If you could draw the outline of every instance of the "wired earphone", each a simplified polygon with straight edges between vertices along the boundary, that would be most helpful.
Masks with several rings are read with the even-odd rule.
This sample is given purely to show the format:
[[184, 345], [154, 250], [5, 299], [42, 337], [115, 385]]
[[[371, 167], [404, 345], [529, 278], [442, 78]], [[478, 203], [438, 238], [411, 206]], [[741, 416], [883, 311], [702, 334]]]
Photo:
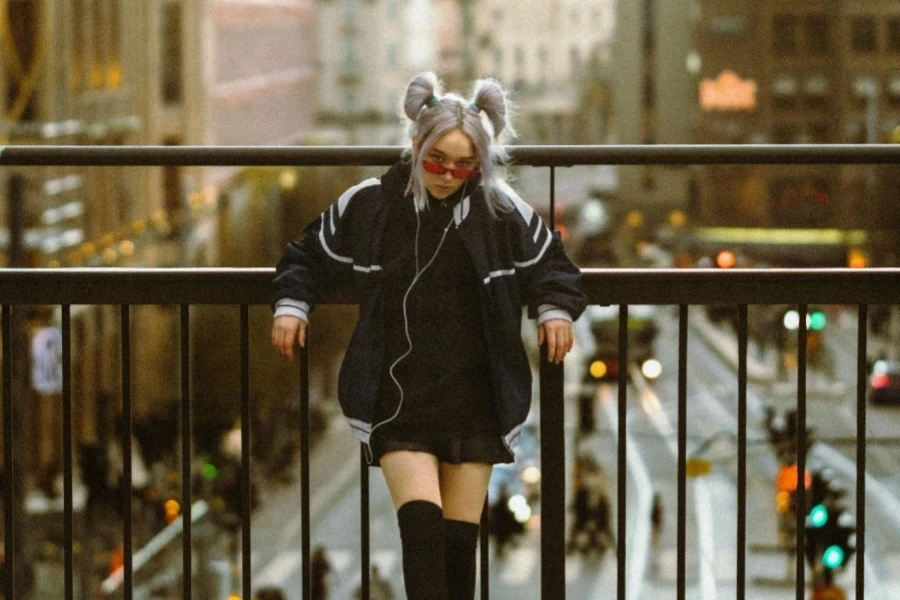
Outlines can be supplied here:
[[[393, 415], [373, 427], [370, 433], [370, 437], [377, 428], [394, 420], [398, 416], [404, 402], [404, 390], [394, 374], [395, 367], [412, 353], [413, 344], [409, 331], [409, 324], [407, 306], [407, 300], [411, 291], [422, 275], [436, 259], [449, 231], [455, 220], [455, 215], [451, 217], [449, 223], [445, 226], [438, 244], [432, 256], [423, 267], [419, 270], [419, 239], [420, 225], [419, 208], [414, 206], [416, 217], [416, 233], [414, 250], [415, 266], [415, 274], [407, 290], [404, 294], [402, 304], [404, 323], [404, 330], [409, 347], [406, 352], [396, 359], [389, 369], [389, 374], [400, 392], [400, 400]], [[465, 198], [466, 188], [468, 180], [462, 186], [461, 198]]]

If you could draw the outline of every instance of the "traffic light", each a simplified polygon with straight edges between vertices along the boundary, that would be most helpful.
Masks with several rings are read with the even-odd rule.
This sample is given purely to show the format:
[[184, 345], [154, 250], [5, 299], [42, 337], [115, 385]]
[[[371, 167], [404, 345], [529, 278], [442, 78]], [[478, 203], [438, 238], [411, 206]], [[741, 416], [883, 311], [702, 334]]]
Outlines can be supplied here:
[[810, 506], [806, 519], [806, 536], [805, 553], [808, 563], [816, 572], [827, 571], [835, 571], [843, 568], [855, 552], [855, 522], [841, 501], [846, 491], [837, 484], [828, 472], [817, 472], [813, 477], [813, 481], [809, 491]]

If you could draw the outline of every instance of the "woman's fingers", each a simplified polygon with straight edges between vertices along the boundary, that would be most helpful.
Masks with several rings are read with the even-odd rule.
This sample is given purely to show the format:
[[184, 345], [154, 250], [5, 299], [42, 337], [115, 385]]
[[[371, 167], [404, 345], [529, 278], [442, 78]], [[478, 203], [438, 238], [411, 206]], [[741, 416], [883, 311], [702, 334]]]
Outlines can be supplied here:
[[274, 322], [272, 332], [272, 344], [282, 357], [288, 360], [292, 360], [294, 344], [298, 342], [301, 346], [305, 346], [306, 338], [306, 322], [296, 317], [290, 316], [278, 316]]
[[571, 323], [565, 320], [559, 319], [555, 319], [544, 322], [539, 328], [539, 344], [547, 343], [547, 354], [549, 362], [560, 363], [564, 360], [565, 356], [573, 346], [574, 341]]

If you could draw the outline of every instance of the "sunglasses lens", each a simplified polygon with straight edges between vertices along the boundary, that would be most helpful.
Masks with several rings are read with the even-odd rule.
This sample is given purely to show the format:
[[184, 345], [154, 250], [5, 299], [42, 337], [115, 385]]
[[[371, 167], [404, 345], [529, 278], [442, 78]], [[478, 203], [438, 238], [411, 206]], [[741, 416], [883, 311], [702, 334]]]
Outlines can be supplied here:
[[449, 169], [438, 163], [431, 161], [423, 161], [422, 165], [425, 170], [433, 174], [442, 175], [449, 171], [454, 178], [465, 180], [475, 175], [479, 171], [476, 169], [472, 170], [468, 169]]
[[427, 171], [433, 174], [442, 175], [447, 172], [447, 169], [441, 165], [435, 162], [429, 161], [423, 161], [423, 168]]
[[473, 170], [463, 169], [456, 169], [451, 171], [453, 176], [458, 179], [467, 179], [473, 176], [477, 172]]

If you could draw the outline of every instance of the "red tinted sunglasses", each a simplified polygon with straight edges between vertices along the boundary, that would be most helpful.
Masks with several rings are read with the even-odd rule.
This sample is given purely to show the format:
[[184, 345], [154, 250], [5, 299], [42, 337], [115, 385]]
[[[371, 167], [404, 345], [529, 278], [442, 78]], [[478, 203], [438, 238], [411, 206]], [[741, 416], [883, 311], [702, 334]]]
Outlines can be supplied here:
[[443, 175], [449, 171], [454, 178], [464, 180], [472, 177], [478, 173], [480, 169], [464, 169], [460, 168], [454, 169], [450, 169], [436, 162], [424, 160], [422, 164], [424, 169], [430, 173], [438, 175]]

